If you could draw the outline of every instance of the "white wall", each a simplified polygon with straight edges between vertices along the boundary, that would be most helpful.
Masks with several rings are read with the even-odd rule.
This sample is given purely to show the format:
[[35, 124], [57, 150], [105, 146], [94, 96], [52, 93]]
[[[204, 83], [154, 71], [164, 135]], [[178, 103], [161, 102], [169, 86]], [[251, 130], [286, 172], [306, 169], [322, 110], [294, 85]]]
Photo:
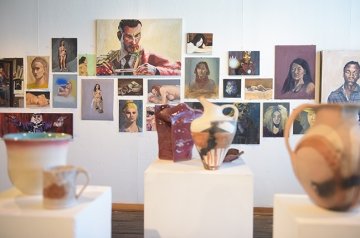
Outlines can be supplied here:
[[[227, 78], [227, 53], [231, 50], [259, 50], [261, 54], [261, 77], [274, 77], [274, 45], [316, 44], [317, 51], [326, 50], [360, 49], [360, 0], [305, 0], [301, 1], [289, 0], [227, 0], [223, 1], [193, 0], [106, 0], [102, 1], [92, 0], [64, 0], [60, 1], [50, 0], [0, 0], [0, 57], [25, 57], [29, 55], [51, 55], [51, 37], [78, 37], [78, 53], [95, 53], [95, 19], [145, 18], [183, 18], [183, 43], [188, 32], [214, 32], [213, 57], [220, 57], [220, 79]], [[97, 185], [110, 185], [113, 190], [113, 202], [126, 203], [143, 203], [143, 174], [148, 165], [157, 157], [157, 133], [123, 134], [118, 133], [118, 114], [117, 103], [114, 103], [114, 121], [81, 121], [80, 109], [48, 109], [44, 112], [74, 112], [74, 139], [70, 146], [69, 163], [83, 166], [90, 171], [92, 184]], [[274, 193], [304, 193], [294, 176], [283, 138], [261, 138], [261, 145], [241, 145], [237, 148], [245, 151], [243, 158], [253, 171], [255, 182], [255, 207], [272, 207]], [[0, 140], [0, 192], [12, 186], [7, 176], [6, 148]], [[0, 108], [0, 112], [34, 112], [30, 109]], [[291, 109], [307, 101], [301, 100], [292, 100], [290, 105]], [[300, 136], [291, 136], [291, 144], [296, 144]], [[185, 48], [183, 48], [183, 64], [185, 55]], [[193, 155], [198, 156], [195, 150]]]

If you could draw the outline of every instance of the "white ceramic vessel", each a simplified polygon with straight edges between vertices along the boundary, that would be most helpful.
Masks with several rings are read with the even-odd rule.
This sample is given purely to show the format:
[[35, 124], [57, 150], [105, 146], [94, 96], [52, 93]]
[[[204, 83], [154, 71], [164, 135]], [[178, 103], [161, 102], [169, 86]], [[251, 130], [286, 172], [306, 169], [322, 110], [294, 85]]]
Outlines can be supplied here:
[[[194, 143], [201, 157], [205, 169], [210, 170], [214, 170], [219, 169], [232, 142], [236, 131], [236, 126], [238, 115], [238, 109], [234, 105], [228, 104], [219, 106], [208, 101], [204, 97], [198, 98], [204, 109], [204, 113], [192, 122], [190, 129]], [[224, 114], [224, 110], [229, 108], [233, 111], [231, 116]]]
[[69, 142], [72, 138], [72, 136], [64, 133], [15, 133], [4, 135], [3, 140], [4, 139], [6, 145], [8, 161], [8, 174], [12, 184], [24, 194], [33, 195], [41, 194], [43, 185], [42, 174], [42, 170], [46, 167], [61, 165], [66, 165]]

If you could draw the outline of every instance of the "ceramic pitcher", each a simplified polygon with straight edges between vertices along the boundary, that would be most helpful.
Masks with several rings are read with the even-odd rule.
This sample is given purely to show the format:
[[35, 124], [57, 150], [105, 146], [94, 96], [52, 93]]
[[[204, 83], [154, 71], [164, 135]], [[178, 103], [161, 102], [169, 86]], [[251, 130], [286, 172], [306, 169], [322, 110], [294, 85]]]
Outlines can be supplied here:
[[[292, 166], [295, 174], [298, 180], [312, 201], [319, 206], [330, 210], [345, 211], [358, 205], [360, 201], [360, 129], [358, 117], [358, 113], [360, 109], [360, 105], [344, 104], [305, 104], [296, 108], [291, 114], [286, 124], [284, 134], [286, 147], [291, 156]], [[310, 127], [295, 147], [295, 149], [292, 149], [289, 142], [289, 132], [294, 120], [304, 108], [313, 108], [316, 114], [316, 119], [314, 125]]]
[[[198, 98], [204, 109], [203, 114], [192, 122], [190, 128], [193, 140], [202, 160], [205, 169], [212, 170], [218, 169], [224, 160], [226, 153], [233, 140], [236, 130], [236, 126], [238, 115], [238, 110], [234, 105], [228, 104], [219, 106], [210, 102], [203, 97]], [[233, 111], [231, 115], [224, 114], [224, 110], [229, 108]]]

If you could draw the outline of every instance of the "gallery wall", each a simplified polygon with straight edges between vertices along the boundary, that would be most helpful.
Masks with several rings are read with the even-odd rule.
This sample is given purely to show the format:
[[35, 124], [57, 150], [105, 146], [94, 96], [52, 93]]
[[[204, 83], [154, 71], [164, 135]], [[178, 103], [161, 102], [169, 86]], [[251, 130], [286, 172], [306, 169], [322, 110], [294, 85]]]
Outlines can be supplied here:
[[[135, 0], [131, 1], [119, 0], [96, 1], [92, 0], [65, 0], [61, 1], [49, 0], [1, 0], [0, 5], [0, 58], [11, 57], [24, 57], [31, 55], [51, 55], [51, 38], [57, 37], [78, 38], [78, 53], [96, 54], [95, 19], [148, 18], [181, 18], [183, 23], [182, 36], [183, 45], [182, 66], [189, 55], [185, 54], [186, 33], [199, 32], [213, 33], [213, 49], [211, 57], [220, 57], [220, 80], [227, 78], [245, 78], [240, 76], [229, 76], [227, 65], [228, 51], [255, 50], [260, 51], [260, 78], [274, 78], [275, 45], [316, 45], [317, 52], [324, 50], [360, 50], [360, 2], [356, 0], [321, 0], [317, 1], [307, 0], [302, 1], [288, 0], [226, 0], [222, 2], [202, 0], [193, 1], [189, 0]], [[68, 163], [85, 167], [91, 175], [91, 184], [96, 185], [112, 186], [114, 203], [143, 203], [144, 171], [157, 157], [157, 132], [129, 133], [118, 133], [119, 108], [117, 102], [117, 88], [114, 92], [114, 121], [81, 120], [81, 101], [77, 103], [78, 108], [72, 109], [50, 108], [46, 109], [12, 108], [0, 108], [0, 112], [46, 112], [73, 113], [74, 137], [70, 145]], [[252, 171], [254, 176], [254, 207], [272, 207], [274, 193], [304, 193], [294, 175], [284, 143], [284, 138], [265, 138], [261, 136], [259, 145], [236, 145], [235, 147], [245, 152], [242, 158]], [[6, 150], [4, 143], [0, 140], [0, 191], [11, 188], [7, 173]], [[290, 105], [290, 110], [303, 103], [315, 101], [301, 100], [286, 100]], [[297, 135], [290, 138], [290, 143], [294, 146], [301, 136]], [[81, 96], [80, 78], [79, 76], [77, 91]], [[184, 67], [180, 79], [184, 83]], [[235, 100], [219, 98], [221, 102]], [[199, 157], [194, 149], [194, 158]], [[320, 75], [320, 66], [316, 74]]]

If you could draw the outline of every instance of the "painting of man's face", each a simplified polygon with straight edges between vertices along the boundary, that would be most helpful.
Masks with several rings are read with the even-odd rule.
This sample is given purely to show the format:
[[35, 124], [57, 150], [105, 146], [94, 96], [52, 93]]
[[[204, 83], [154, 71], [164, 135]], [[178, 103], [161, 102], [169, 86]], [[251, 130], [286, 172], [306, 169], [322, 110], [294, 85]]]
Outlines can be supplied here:
[[113, 19], [109, 20], [96, 20], [96, 37], [97, 45], [96, 49], [97, 63], [97, 75], [149, 75], [153, 76], [174, 75], [181, 75], [181, 63], [182, 23], [181, 19]]
[[[329, 102], [328, 101], [330, 93], [340, 88], [344, 84], [346, 79], [349, 79], [354, 82], [359, 77], [353, 77], [355, 72], [354, 65], [352, 66], [349, 65], [349, 68], [344, 70], [345, 65], [349, 62], [353, 61], [354, 62], [360, 62], [360, 51], [347, 50], [343, 50], [335, 51], [337, 50], [332, 50], [328, 51], [321, 51], [321, 63], [322, 61], [321, 69], [322, 67], [321, 74], [321, 96], [320, 101], [323, 103]], [[353, 78], [351, 79], [347, 76], [349, 76]]]

